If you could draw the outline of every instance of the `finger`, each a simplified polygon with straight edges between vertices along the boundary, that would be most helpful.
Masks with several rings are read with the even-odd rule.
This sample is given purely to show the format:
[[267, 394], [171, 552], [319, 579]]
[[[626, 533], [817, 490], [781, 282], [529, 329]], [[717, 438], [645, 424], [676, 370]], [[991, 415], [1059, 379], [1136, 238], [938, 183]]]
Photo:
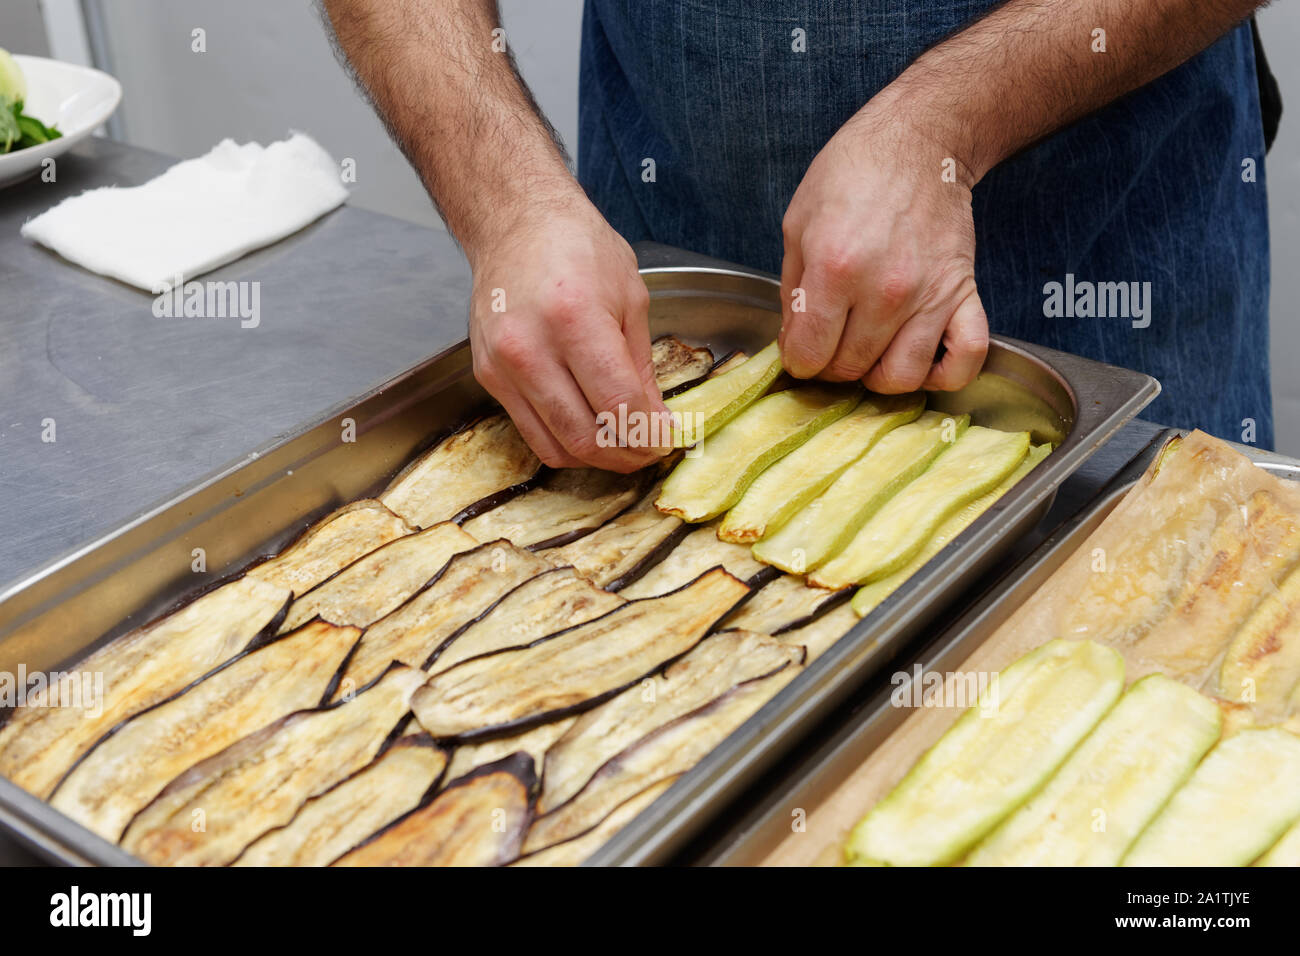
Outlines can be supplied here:
[[542, 371], [516, 383], [519, 392], [541, 419], [566, 452], [587, 466], [622, 472], [634, 471], [652, 461], [654, 456], [644, 451], [619, 446], [617, 433], [611, 436], [608, 430], [602, 430], [587, 400], [570, 371], [562, 365], [548, 365]]
[[566, 451], [537, 414], [515, 390], [502, 388], [494, 395], [504, 408], [531, 449], [545, 465], [554, 468], [582, 467], [583, 463]]
[[594, 414], [605, 412], [613, 414], [617, 422], [628, 427], [626, 432], [618, 435], [619, 445], [639, 454], [644, 465], [655, 457], [652, 439], [661, 432], [667, 437], [669, 428], [650, 428], [662, 404], [656, 387], [653, 406], [621, 327], [608, 319], [582, 323], [583, 341], [565, 343], [562, 358]]
[[919, 389], [929, 373], [943, 333], [944, 318], [932, 313], [913, 317], [900, 328], [882, 355], [863, 380], [868, 389], [884, 394], [905, 394]]
[[942, 341], [945, 351], [940, 361], [933, 365], [922, 387], [929, 390], [953, 391], [964, 387], [974, 380], [983, 366], [988, 351], [989, 339], [987, 317], [976, 289], [972, 286], [969, 293], [958, 306], [943, 332]]
[[784, 353], [787, 330], [791, 327], [793, 316], [792, 308], [794, 303], [795, 290], [803, 270], [802, 256], [797, 240], [785, 239], [781, 276], [781, 299], [782, 321], [778, 337], [778, 348]]
[[621, 320], [622, 333], [635, 368], [643, 385], [649, 405], [655, 411], [666, 412], [662, 399], [662, 395], [655, 377], [648, 320], [649, 292], [638, 273], [632, 280], [633, 285], [629, 294]]
[[861, 305], [854, 305], [849, 311], [843, 333], [834, 355], [821, 375], [824, 380], [845, 382], [860, 380], [868, 373], [888, 348], [892, 329], [875, 321], [870, 311]]
[[797, 378], [809, 378], [822, 372], [835, 354], [845, 326], [853, 286], [852, 279], [841, 265], [812, 259], [804, 256], [804, 267], [797, 286], [802, 292], [804, 311], [791, 311], [790, 320], [785, 326], [781, 351], [784, 368]]

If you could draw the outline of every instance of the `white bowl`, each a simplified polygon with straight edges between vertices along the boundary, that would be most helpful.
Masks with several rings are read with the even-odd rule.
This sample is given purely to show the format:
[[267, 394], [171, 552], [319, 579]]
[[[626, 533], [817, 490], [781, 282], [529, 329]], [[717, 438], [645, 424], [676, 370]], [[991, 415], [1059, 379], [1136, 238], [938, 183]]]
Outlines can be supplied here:
[[114, 111], [121, 99], [121, 86], [115, 78], [101, 71], [42, 57], [14, 55], [24, 74], [28, 91], [23, 111], [49, 126], [55, 126], [63, 135], [49, 142], [0, 155], [0, 188], [32, 175], [41, 169], [44, 160], [62, 154], [103, 124]]

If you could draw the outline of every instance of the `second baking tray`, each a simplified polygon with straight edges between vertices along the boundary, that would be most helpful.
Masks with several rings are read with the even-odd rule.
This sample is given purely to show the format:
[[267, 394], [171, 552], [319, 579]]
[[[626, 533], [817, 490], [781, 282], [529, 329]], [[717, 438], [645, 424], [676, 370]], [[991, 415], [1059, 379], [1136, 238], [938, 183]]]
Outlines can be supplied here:
[[[0, 671], [45, 671], [75, 661], [105, 641], [154, 617], [196, 588], [282, 547], [309, 523], [342, 503], [376, 491], [424, 446], [480, 409], [488, 398], [473, 380], [468, 343], [459, 343], [398, 378], [263, 448], [0, 593]], [[933, 396], [931, 405], [950, 412], [970, 412], [974, 423], [1034, 433], [1035, 440], [1060, 442], [1055, 452], [966, 531], [596, 854], [592, 863], [621, 864], [663, 862], [727, 803], [792, 746], [977, 577], [987, 573], [1016, 538], [1037, 524], [1062, 481], [1154, 397], [1159, 386], [1147, 376], [1031, 345], [995, 339], [980, 379], [961, 392]], [[641, 245], [637, 250], [651, 297], [651, 334], [673, 333], [722, 353], [732, 349], [756, 351], [776, 336], [780, 324], [779, 287], [775, 278], [659, 245]], [[0, 779], [0, 823], [46, 855], [67, 863], [128, 863], [133, 859], [4, 779]], [[196, 549], [202, 549], [209, 572], [197, 577], [190, 568]]]
[[[838, 844], [843, 835], [816, 821], [814, 815], [913, 712], [911, 708], [895, 706], [890, 702], [897, 686], [888, 682], [868, 696], [836, 732], [796, 763], [736, 824], [721, 832], [697, 862], [713, 865], [763, 865], [779, 853], [779, 861], [830, 863], [829, 844]], [[927, 673], [943, 674], [958, 671], [971, 654], [993, 635], [1084, 542], [1134, 486], [1169, 439], [1181, 433], [1168, 428], [1156, 436], [1083, 510], [1045, 541], [944, 632], [928, 645], [911, 665]], [[1300, 480], [1300, 461], [1242, 446], [1234, 446], [1263, 469], [1290, 480]], [[790, 825], [793, 819], [805, 821], [806, 827], [796, 833]], [[786, 841], [809, 841], [796, 851]], [[858, 817], [871, 808], [863, 805]]]

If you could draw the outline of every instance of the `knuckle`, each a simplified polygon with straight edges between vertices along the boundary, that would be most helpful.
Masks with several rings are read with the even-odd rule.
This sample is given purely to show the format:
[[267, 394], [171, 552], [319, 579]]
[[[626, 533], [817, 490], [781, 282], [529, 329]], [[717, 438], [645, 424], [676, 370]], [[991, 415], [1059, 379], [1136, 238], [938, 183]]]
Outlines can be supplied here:
[[491, 369], [490, 375], [497, 375], [496, 368], [498, 363], [517, 371], [530, 367], [534, 359], [535, 349], [527, 336], [518, 330], [506, 327], [499, 330], [492, 343], [491, 349], [492, 355], [485, 363], [485, 368]]
[[904, 307], [912, 298], [917, 288], [917, 281], [910, 271], [901, 267], [894, 267], [887, 270], [882, 276], [878, 284], [877, 293], [881, 306], [890, 311], [895, 311]]
[[551, 324], [568, 325], [576, 322], [587, 307], [588, 296], [576, 283], [557, 280], [548, 285], [541, 295], [540, 310], [543, 317]]

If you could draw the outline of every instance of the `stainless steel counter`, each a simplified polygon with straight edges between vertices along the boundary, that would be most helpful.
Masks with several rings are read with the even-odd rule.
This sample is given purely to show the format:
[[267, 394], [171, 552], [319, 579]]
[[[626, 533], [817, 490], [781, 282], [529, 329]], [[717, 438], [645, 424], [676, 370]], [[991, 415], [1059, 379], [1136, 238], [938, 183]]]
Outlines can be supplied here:
[[[152, 296], [77, 268], [18, 236], [20, 224], [65, 197], [98, 185], [133, 185], [156, 175], [172, 161], [166, 157], [96, 138], [79, 146], [58, 163], [58, 183], [27, 182], [0, 192], [0, 490], [0, 584], [45, 564], [254, 448], [463, 338], [470, 274], [459, 251], [446, 234], [347, 206], [280, 243], [211, 273], [205, 279], [261, 282], [261, 322], [257, 328], [241, 329], [237, 319], [159, 319], [152, 314]], [[1062, 487], [1040, 535], [1066, 519], [1149, 441], [1158, 428], [1135, 421]], [[24, 851], [0, 836], [0, 864], [34, 862]], [[41, 441], [48, 419], [53, 419], [55, 442]], [[1027, 553], [1039, 535], [1016, 551]]]

